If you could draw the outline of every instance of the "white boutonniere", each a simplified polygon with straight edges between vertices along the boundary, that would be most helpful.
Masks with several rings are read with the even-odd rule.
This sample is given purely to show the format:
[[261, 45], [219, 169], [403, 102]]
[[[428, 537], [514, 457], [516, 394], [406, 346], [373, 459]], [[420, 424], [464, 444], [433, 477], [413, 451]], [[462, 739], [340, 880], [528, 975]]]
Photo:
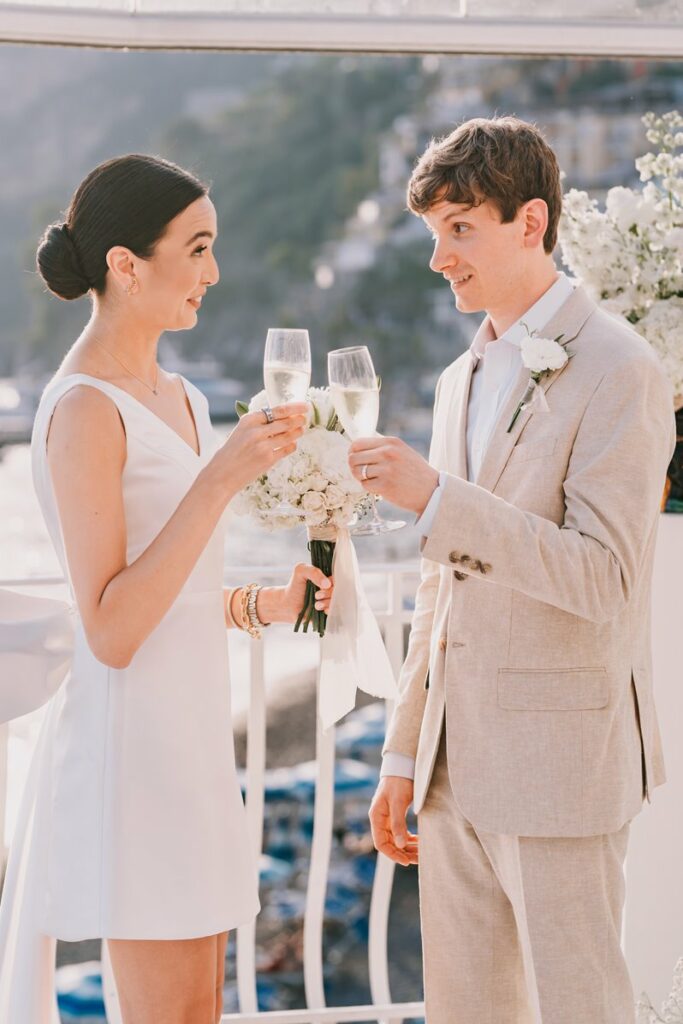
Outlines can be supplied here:
[[539, 385], [540, 380], [545, 376], [564, 366], [570, 357], [565, 347], [567, 343], [561, 344], [563, 333], [554, 339], [539, 337], [535, 331], [529, 332], [525, 324], [522, 324], [528, 332], [521, 342], [522, 363], [530, 370], [529, 384], [514, 414], [507, 431], [511, 431], [521, 411], [530, 406], [537, 405], [541, 411], [548, 411], [548, 406], [543, 389]]

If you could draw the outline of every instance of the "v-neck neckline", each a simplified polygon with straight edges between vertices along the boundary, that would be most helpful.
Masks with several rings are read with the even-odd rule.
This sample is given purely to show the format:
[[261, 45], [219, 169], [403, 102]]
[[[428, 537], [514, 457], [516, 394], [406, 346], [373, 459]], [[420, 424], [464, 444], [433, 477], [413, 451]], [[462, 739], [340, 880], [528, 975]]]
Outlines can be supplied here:
[[126, 390], [105, 379], [83, 373], [70, 373], [56, 379], [55, 384], [70, 378], [84, 378], [90, 380], [94, 380], [114, 389], [128, 398], [143, 409], [155, 420], [160, 423], [199, 461], [202, 457], [204, 450], [200, 435], [196, 411], [189, 392], [185, 385], [185, 381], [181, 374], [174, 374], [180, 381], [191, 414], [197, 443], [198, 452], [164, 419], [149, 408], [146, 404]]

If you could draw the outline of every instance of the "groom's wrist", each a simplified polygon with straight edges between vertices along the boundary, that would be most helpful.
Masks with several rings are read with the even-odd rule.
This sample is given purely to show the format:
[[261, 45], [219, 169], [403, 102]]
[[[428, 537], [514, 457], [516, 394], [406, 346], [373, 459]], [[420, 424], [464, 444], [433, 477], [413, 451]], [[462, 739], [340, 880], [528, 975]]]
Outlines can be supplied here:
[[415, 773], [415, 759], [410, 756], [390, 751], [386, 751], [383, 756], [380, 772], [380, 777], [383, 778], [389, 776], [398, 777], [413, 780]]
[[424, 510], [421, 515], [417, 517], [415, 525], [422, 535], [426, 539], [429, 535], [440, 504], [445, 478], [445, 473], [440, 472], [438, 476], [438, 482]]
[[418, 519], [422, 517], [439, 485], [440, 479], [439, 472], [429, 465], [429, 473], [426, 477], [424, 485], [420, 490], [419, 498], [412, 510], [417, 515]]

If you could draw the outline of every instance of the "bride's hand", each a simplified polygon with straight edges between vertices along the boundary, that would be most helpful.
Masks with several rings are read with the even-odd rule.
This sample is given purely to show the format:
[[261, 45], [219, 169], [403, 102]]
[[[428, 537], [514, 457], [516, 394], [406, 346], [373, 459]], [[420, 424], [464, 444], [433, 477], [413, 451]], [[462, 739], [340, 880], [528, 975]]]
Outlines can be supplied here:
[[263, 411], [257, 411], [243, 415], [226, 441], [213, 456], [210, 463], [212, 474], [234, 494], [240, 491], [250, 482], [265, 473], [280, 460], [296, 450], [296, 444], [306, 431], [310, 407], [308, 403], [290, 403], [272, 408], [273, 422], [268, 424]]
[[303, 607], [307, 581], [311, 580], [317, 587], [316, 596], [316, 609], [328, 613], [334, 588], [332, 579], [325, 576], [321, 570], [309, 564], [300, 563], [295, 566], [289, 581], [284, 587], [263, 588], [259, 593], [257, 601], [257, 613], [262, 622], [274, 622], [295, 623]]

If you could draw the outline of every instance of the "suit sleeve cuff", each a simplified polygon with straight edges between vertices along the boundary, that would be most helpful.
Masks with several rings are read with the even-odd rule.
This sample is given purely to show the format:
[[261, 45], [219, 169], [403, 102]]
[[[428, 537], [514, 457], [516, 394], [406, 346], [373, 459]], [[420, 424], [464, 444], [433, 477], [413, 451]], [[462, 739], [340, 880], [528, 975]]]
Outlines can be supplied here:
[[389, 751], [384, 755], [380, 772], [380, 777], [391, 776], [397, 776], [409, 779], [414, 779], [415, 769], [415, 759], [409, 756]]
[[439, 475], [439, 482], [421, 516], [417, 519], [415, 524], [424, 538], [428, 537], [438, 510], [442, 495], [443, 484], [446, 474], [442, 472]]

